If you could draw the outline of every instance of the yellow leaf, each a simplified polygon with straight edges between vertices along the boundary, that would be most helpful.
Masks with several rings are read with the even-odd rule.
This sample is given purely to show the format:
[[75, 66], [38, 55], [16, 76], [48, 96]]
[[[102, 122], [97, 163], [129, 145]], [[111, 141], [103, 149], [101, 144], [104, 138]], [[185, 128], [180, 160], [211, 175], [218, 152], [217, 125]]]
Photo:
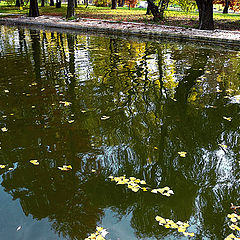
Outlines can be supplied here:
[[157, 192], [158, 194], [158, 190], [157, 189], [153, 189], [152, 191], [151, 189], [151, 192], [156, 194]]
[[235, 223], [236, 221], [237, 223], [237, 218], [231, 218], [230, 220]]
[[194, 235], [194, 233], [183, 232], [184, 235], [187, 236], [193, 237]]
[[169, 224], [165, 224], [164, 227], [166, 228], [170, 228], [170, 225]]
[[186, 230], [186, 228], [180, 226], [178, 229], [178, 232], [185, 232]]
[[30, 160], [30, 164], [31, 163], [34, 165], [39, 165], [39, 164], [38, 160]]
[[187, 152], [181, 151], [182, 152], [178, 152], [178, 153], [180, 156], [181, 157], [186, 157]]
[[143, 187], [142, 190], [144, 191], [148, 191], [147, 188]]
[[0, 168], [3, 169], [7, 166], [5, 165], [0, 165]]
[[104, 238], [100, 235], [99, 234], [96, 238], [96, 240], [105, 240], [105, 238]]
[[93, 169], [91, 170], [93, 173], [97, 171]]
[[217, 144], [220, 146], [224, 148], [227, 148], [227, 145], [221, 144]]
[[231, 121], [233, 119], [230, 117], [225, 117], [225, 116], [222, 118], [228, 121]]
[[68, 123], [70, 123], [70, 124], [74, 122], [74, 120], [69, 120]]
[[139, 189], [139, 187], [134, 187], [130, 189], [134, 192], [137, 192]]
[[154, 150], [158, 150], [158, 147], [154, 147]]
[[96, 228], [98, 232], [99, 230], [99, 232], [103, 230], [103, 227], [97, 227], [98, 228]]
[[101, 120], [106, 120], [110, 118], [110, 116], [103, 116], [102, 115]]
[[141, 179], [140, 184], [146, 184], [146, 183], [143, 179], [142, 181]]
[[0, 129], [2, 130], [0, 131], [5, 132], [9, 130], [5, 127], [4, 127]]

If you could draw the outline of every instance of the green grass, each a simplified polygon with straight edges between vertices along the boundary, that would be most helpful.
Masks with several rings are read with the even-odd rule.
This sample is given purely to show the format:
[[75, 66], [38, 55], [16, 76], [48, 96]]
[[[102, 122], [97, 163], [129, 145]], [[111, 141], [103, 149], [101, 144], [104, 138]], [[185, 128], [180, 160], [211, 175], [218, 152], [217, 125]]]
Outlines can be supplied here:
[[[124, 7], [113, 10], [107, 7], [100, 7], [90, 6], [87, 8], [83, 5], [79, 5], [75, 10], [77, 16], [81, 18], [92, 18], [99, 19], [114, 20], [119, 22], [121, 21], [148, 22], [152, 22], [152, 16], [146, 16], [146, 9], [141, 8], [137, 8], [129, 10], [128, 7]], [[192, 27], [196, 27], [198, 23], [198, 12], [186, 13], [182, 11], [173, 10], [169, 10], [165, 12], [166, 19], [159, 24], [173, 25], [177, 26]], [[221, 28], [232, 29], [240, 30], [240, 14], [232, 13], [226, 14], [218, 13], [214, 13], [215, 24], [217, 28]], [[52, 7], [48, 6], [44, 7], [39, 7], [40, 13], [42, 15], [47, 15], [66, 16], [67, 5], [63, 3], [61, 8]], [[27, 14], [29, 10], [29, 6], [24, 6], [22, 10], [14, 6], [7, 6], [6, 2], [0, 2], [0, 13], [11, 14], [11, 13], [18, 14]]]

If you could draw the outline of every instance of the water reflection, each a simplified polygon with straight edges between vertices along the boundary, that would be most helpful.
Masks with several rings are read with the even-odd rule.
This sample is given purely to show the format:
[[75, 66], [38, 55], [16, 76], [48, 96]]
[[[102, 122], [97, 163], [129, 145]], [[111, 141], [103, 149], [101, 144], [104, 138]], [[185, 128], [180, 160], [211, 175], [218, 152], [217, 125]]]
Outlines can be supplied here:
[[[122, 230], [122, 238], [151, 239], [180, 239], [182, 235], [159, 226], [155, 220], [156, 214], [175, 220], [185, 220], [190, 222], [197, 239], [222, 239], [230, 232], [225, 219], [231, 202], [238, 204], [239, 170], [239, 101], [232, 101], [240, 94], [239, 83], [239, 52], [189, 44], [145, 42], [43, 31], [1, 27], [0, 41], [0, 62], [2, 69], [0, 80], [1, 109], [0, 126], [8, 128], [8, 132], [0, 132], [1, 138], [0, 163], [8, 166], [2, 170], [2, 187], [15, 199], [19, 199], [24, 213], [38, 220], [48, 218], [54, 230], [65, 239], [82, 239], [95, 230], [97, 224], [104, 224], [110, 233], [109, 237], [116, 240], [119, 236], [118, 225], [106, 220], [109, 212], [114, 222], [120, 221], [127, 227]], [[169, 199], [149, 193], [133, 193], [121, 186], [117, 186], [108, 180], [109, 174], [117, 176], [121, 175], [134, 176], [144, 180], [152, 186], [170, 186], [176, 194]], [[71, 164], [74, 168], [68, 172], [62, 172], [56, 167], [64, 164]], [[30, 164], [29, 159], [38, 159], [41, 165], [35, 166]], [[178, 151], [187, 151], [186, 159], [179, 157]], [[101, 116], [110, 116], [108, 120], [101, 120]], [[228, 121], [223, 117], [231, 117], [233, 121]], [[72, 103], [68, 106], [63, 105], [66, 101]], [[225, 148], [218, 144], [223, 144], [229, 146]], [[11, 166], [14, 170], [6, 170]]]

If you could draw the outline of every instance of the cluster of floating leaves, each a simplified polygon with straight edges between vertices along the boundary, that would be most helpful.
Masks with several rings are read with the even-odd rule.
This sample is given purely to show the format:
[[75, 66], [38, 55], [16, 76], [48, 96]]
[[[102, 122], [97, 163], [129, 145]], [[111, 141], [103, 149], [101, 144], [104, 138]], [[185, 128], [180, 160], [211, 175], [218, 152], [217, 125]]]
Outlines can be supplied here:
[[187, 229], [190, 225], [187, 223], [179, 221], [175, 223], [173, 220], [162, 218], [164, 217], [156, 216], [155, 218], [159, 223], [159, 225], [164, 226], [166, 228], [176, 229], [185, 236], [188, 236], [193, 237], [194, 235], [195, 234], [191, 232], [187, 232]]
[[[140, 190], [145, 191], [149, 191], [156, 194], [159, 193], [165, 196], [169, 197], [173, 194], [174, 194], [173, 190], [172, 190], [168, 187], [153, 189], [147, 186], [146, 187], [146, 182], [143, 180], [138, 179], [134, 177], [127, 178], [124, 176], [117, 177], [109, 176], [112, 182], [113, 181], [117, 182], [117, 185], [122, 185], [126, 184], [130, 190], [131, 189], [133, 192], [137, 192]], [[143, 186], [140, 185], [145, 185]]]
[[91, 234], [89, 237], [85, 238], [85, 240], [105, 240], [105, 236], [109, 233], [106, 231], [107, 230], [103, 228], [98, 226], [96, 229], [96, 232]]
[[[236, 231], [239, 235], [240, 231], [240, 227], [238, 225], [238, 221], [240, 220], [240, 216], [238, 214], [234, 213], [230, 214], [227, 215], [227, 216], [230, 220], [231, 221], [231, 225], [229, 227], [231, 230]], [[227, 236], [224, 240], [227, 240], [240, 239], [239, 237], [236, 237], [232, 232], [231, 234]]]

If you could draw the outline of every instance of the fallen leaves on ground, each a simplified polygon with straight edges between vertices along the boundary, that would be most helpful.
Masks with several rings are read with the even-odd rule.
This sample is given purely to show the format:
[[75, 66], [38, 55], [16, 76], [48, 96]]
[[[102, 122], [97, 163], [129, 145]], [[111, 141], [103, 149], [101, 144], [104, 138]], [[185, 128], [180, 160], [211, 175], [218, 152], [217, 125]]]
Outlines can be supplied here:
[[63, 165], [62, 167], [58, 167], [58, 169], [60, 169], [62, 171], [68, 171], [72, 169], [72, 166], [70, 165]]

